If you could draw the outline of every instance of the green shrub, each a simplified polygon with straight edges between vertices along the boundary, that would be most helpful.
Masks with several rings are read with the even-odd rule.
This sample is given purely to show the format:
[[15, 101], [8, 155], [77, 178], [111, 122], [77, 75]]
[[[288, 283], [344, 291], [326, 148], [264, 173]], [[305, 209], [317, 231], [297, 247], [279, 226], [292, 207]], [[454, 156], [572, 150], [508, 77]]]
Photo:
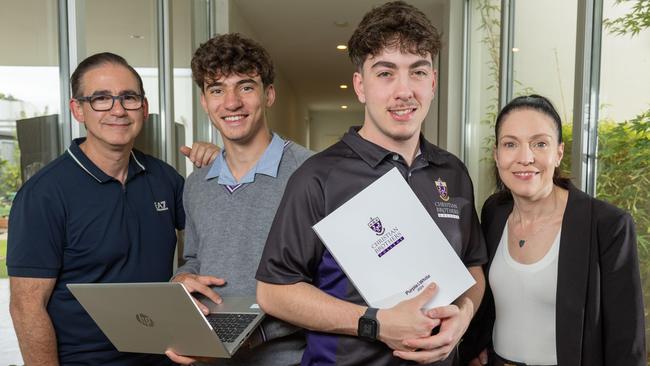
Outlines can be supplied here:
[[[639, 252], [650, 259], [650, 170], [648, 166], [650, 159], [650, 109], [632, 119], [620, 123], [609, 120], [599, 121], [598, 132], [598, 143], [596, 189], [596, 196], [630, 212], [635, 221], [637, 231]], [[570, 161], [572, 137], [571, 125], [564, 125], [563, 130], [563, 138], [565, 142], [565, 157], [561, 167], [565, 175], [570, 176]]]

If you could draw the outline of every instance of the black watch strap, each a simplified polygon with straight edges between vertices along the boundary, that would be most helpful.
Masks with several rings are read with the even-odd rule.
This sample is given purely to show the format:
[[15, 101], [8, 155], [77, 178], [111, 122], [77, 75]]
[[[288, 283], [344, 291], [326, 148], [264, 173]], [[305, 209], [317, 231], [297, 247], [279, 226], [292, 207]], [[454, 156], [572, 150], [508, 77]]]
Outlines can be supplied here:
[[363, 317], [375, 320], [376, 322], [377, 318], [378, 308], [368, 307], [366, 311], [363, 316]]
[[358, 336], [365, 339], [373, 341], [377, 339], [379, 335], [379, 323], [377, 319], [377, 314], [379, 309], [370, 307], [369, 306], [363, 316], [359, 318], [358, 327]]

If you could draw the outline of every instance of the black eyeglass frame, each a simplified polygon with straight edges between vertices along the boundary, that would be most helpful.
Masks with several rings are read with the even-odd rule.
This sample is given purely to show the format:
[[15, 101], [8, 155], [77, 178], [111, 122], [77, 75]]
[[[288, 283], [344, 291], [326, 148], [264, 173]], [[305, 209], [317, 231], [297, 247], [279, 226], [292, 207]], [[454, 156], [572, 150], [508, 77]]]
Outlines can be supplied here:
[[[143, 107], [144, 103], [145, 96], [142, 94], [124, 94], [115, 96], [107, 94], [96, 94], [98, 95], [84, 96], [73, 98], [76, 100], [82, 102], [88, 102], [91, 107], [94, 111], [101, 112], [110, 111], [114, 106], [115, 100], [119, 99], [121, 105], [124, 110], [131, 111], [139, 110]], [[108, 97], [112, 98], [110, 107], [106, 109], [97, 109], [93, 106], [92, 99], [98, 97]], [[140, 106], [136, 108], [127, 108], [124, 103], [124, 97], [131, 97], [136, 96], [140, 98]]]

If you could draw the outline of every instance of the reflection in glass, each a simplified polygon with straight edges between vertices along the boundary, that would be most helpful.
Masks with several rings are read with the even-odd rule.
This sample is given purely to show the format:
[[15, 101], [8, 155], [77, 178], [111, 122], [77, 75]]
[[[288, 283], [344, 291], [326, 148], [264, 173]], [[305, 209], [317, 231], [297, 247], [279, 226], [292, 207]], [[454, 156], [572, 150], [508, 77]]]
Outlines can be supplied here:
[[[527, 95], [532, 93], [544, 95], [552, 101], [563, 122], [563, 138], [565, 145], [565, 150], [561, 168], [564, 176], [570, 177], [574, 89], [577, 5], [577, 0], [563, 0], [529, 1], [515, 0], [515, 20], [513, 56], [513, 96]], [[550, 23], [547, 19], [554, 19]]]
[[[174, 93], [173, 97], [174, 116], [177, 146], [175, 150], [182, 145], [190, 146], [194, 140], [193, 131], [193, 124], [196, 120], [193, 113], [193, 81], [191, 75], [190, 63], [194, 50], [192, 45], [196, 43], [192, 37], [201, 37], [200, 41], [205, 41], [206, 34], [198, 34], [191, 29], [196, 26], [192, 18], [193, 5], [191, 0], [172, 1], [172, 15], [171, 19], [173, 32], [172, 46], [173, 60], [173, 85]], [[176, 166], [180, 174], [185, 176], [192, 172], [193, 164], [180, 155], [176, 162]], [[197, 113], [204, 113], [200, 109]]]
[[[6, 255], [7, 219], [11, 206], [12, 199], [22, 183], [50, 161], [53, 155], [58, 155], [58, 122], [60, 107], [57, 1], [53, 0], [3, 0], [0, 12], [0, 43], [2, 47], [0, 54], [0, 349], [0, 365], [23, 364], [8, 309], [9, 293], [5, 259]], [[33, 120], [47, 120], [54, 121], [54, 129], [38, 138], [25, 139], [18, 143], [17, 132]], [[54, 148], [53, 154], [29, 161], [30, 151]]]
[[466, 91], [468, 104], [467, 117], [469, 122], [466, 126], [465, 160], [476, 191], [475, 200], [479, 213], [485, 199], [494, 191], [495, 186], [492, 153], [494, 144], [493, 129], [498, 109], [500, 39], [501, 33], [501, 2], [497, 0], [478, 0], [469, 2], [470, 10], [469, 39], [469, 70], [468, 74], [469, 86]]
[[613, 0], [605, 0], [603, 11], [604, 23], [602, 39], [602, 46], [599, 107], [596, 194], [598, 198], [608, 201], [630, 212], [635, 220], [640, 264], [646, 311], [646, 341], [650, 340], [650, 319], [647, 314], [650, 310], [650, 188], [650, 170], [648, 164], [650, 156], [650, 46], [649, 11], [634, 12], [633, 2], [617, 2]]

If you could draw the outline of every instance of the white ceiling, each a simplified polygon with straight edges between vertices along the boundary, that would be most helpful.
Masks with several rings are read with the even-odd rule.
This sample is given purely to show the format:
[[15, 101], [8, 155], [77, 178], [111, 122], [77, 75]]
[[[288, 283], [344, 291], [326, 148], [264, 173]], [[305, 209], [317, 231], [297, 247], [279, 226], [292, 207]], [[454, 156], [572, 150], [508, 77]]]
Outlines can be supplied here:
[[[311, 110], [340, 110], [340, 105], [348, 105], [354, 109], [358, 109], [359, 105], [351, 85], [352, 76], [354, 69], [347, 55], [347, 51], [336, 50], [336, 44], [346, 44], [352, 33], [364, 14], [373, 7], [386, 2], [374, 0], [234, 0], [235, 6], [272, 57], [275, 63], [302, 101]], [[437, 28], [442, 31], [442, 17], [445, 0], [409, 0], [426, 14]], [[345, 90], [338, 89], [340, 84], [348, 84], [349, 88]], [[348, 24], [345, 28], [338, 26], [334, 22], [344, 22]]]
[[[313, 111], [340, 110], [340, 105], [348, 105], [353, 109], [361, 109], [351, 86], [353, 67], [345, 51], [336, 50], [336, 44], [345, 44], [364, 14], [373, 7], [386, 2], [379, 0], [231, 0], [240, 16], [271, 55], [277, 67], [306, 108]], [[108, 50], [123, 55], [136, 67], [155, 67], [157, 63], [155, 53], [157, 42], [157, 30], [155, 26], [155, 1], [113, 0], [109, 2], [97, 0], [79, 2], [81, 19], [82, 55]], [[2, 3], [0, 14], [0, 44], [13, 52], [0, 52], [0, 65], [54, 65], [58, 64], [56, 8], [54, 0], [15, 0]], [[190, 2], [186, 0], [173, 0], [172, 4], [174, 17], [174, 65], [188, 68], [191, 54], [191, 19]], [[447, 0], [408, 0], [428, 15], [435, 26], [442, 31], [442, 17]], [[351, 85], [347, 90], [339, 90], [339, 84]], [[348, 23], [345, 27], [335, 26], [335, 22]], [[139, 35], [143, 39], [133, 39], [131, 35]]]

